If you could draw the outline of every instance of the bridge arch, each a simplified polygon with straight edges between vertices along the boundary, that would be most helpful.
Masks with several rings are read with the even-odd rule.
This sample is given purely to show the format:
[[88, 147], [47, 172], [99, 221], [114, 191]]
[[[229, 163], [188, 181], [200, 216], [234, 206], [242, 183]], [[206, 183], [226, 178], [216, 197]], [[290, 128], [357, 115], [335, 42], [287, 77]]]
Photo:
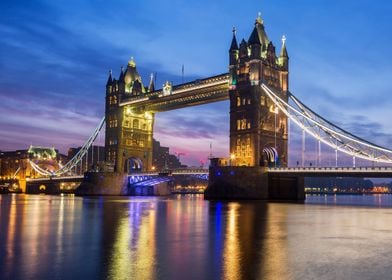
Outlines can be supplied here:
[[39, 193], [46, 193], [46, 191], [47, 187], [45, 185], [41, 184], [39, 187]]
[[142, 171], [143, 167], [143, 163], [141, 159], [136, 157], [130, 157], [125, 160], [124, 168], [124, 172], [129, 173], [138, 172]]
[[272, 147], [266, 147], [263, 149], [262, 156], [263, 161], [262, 165], [266, 165], [269, 166], [272, 164], [278, 163], [279, 159], [279, 155], [276, 148]]

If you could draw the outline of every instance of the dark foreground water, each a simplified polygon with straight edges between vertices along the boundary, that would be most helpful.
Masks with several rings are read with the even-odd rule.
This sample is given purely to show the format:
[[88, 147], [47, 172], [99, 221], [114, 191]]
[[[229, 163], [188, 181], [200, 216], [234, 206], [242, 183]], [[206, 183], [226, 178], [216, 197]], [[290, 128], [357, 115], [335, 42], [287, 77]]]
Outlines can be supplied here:
[[207, 279], [392, 279], [392, 195], [362, 196], [316, 196], [308, 197], [306, 204], [288, 204], [253, 202], [205, 202], [202, 196], [192, 195], [185, 196], [133, 198], [125, 197], [85, 198], [65, 196], [0, 195], [0, 279]]

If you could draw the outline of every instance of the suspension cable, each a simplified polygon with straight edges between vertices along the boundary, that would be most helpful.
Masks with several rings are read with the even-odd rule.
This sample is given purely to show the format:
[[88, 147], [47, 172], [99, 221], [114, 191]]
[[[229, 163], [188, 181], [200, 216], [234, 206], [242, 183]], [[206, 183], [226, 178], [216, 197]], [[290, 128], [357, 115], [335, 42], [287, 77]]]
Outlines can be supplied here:
[[[392, 150], [387, 149], [364, 140], [336, 126], [315, 113], [298, 100], [291, 93], [289, 96], [300, 109], [295, 108], [272, 91], [269, 87], [264, 84], [260, 84], [262, 88], [267, 95], [284, 113], [284, 114], [301, 128], [318, 140], [329, 146], [346, 154], [368, 160], [386, 163], [392, 163]], [[326, 135], [323, 135], [327, 137], [322, 137], [321, 132]], [[315, 131], [317, 127], [319, 131]], [[374, 153], [377, 151], [378, 155]]]
[[71, 160], [66, 163], [63, 167], [56, 171], [55, 171], [54, 175], [58, 176], [71, 171], [72, 168], [78, 164], [91, 146], [95, 140], [102, 128], [105, 122], [105, 117], [103, 117], [91, 136], [88, 139], [82, 147]]

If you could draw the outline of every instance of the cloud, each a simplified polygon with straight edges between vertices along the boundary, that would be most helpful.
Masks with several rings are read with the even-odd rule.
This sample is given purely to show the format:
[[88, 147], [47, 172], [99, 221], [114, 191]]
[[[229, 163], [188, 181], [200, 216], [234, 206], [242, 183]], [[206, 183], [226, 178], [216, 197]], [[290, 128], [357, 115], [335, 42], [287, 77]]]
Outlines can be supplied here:
[[172, 147], [171, 152], [185, 152], [186, 156], [182, 157], [182, 161], [190, 165], [198, 165], [200, 160], [206, 160], [210, 153], [210, 144], [212, 145], [213, 155], [216, 156], [227, 157], [229, 148], [229, 118], [228, 114], [229, 108], [229, 101], [222, 102], [182, 109], [167, 113], [156, 113], [154, 137], [160, 141], [162, 145]]
[[[234, 0], [212, 3], [205, 1], [187, 2], [176, 0], [164, 1], [141, 1], [117, 0], [112, 3], [106, 1], [40, 0], [33, 1], [0, 1], [0, 34], [2, 41], [0, 48], [0, 97], [2, 101], [0, 124], [0, 149], [24, 148], [32, 141], [37, 144], [62, 146], [63, 152], [70, 145], [81, 145], [96, 125], [104, 111], [104, 100], [107, 71], [112, 68], [117, 77], [121, 65], [125, 65], [131, 56], [135, 57], [139, 71], [147, 84], [150, 72], [158, 72], [157, 87], [167, 80], [181, 83], [181, 66], [185, 64], [185, 81], [227, 71], [228, 49], [233, 24], [238, 27], [238, 38], [248, 38], [253, 26], [253, 21], [260, 7], [256, 1], [240, 8]], [[291, 91], [306, 104], [327, 119], [361, 137], [384, 146], [392, 145], [388, 136], [392, 131], [390, 109], [392, 102], [391, 87], [388, 81], [391, 74], [389, 58], [391, 39], [388, 32], [391, 26], [388, 15], [389, 2], [379, 6], [349, 1], [331, 1], [310, 6], [306, 2], [294, 3], [278, 0], [263, 5], [263, 15], [269, 36], [279, 48], [281, 33], [287, 33], [290, 59]], [[155, 137], [173, 150], [186, 150], [189, 161], [196, 165], [199, 158], [209, 154], [209, 143], [213, 143], [213, 154], [226, 156], [228, 152], [229, 128], [229, 110], [227, 102], [157, 114]], [[293, 134], [292, 145], [300, 143], [300, 135]]]

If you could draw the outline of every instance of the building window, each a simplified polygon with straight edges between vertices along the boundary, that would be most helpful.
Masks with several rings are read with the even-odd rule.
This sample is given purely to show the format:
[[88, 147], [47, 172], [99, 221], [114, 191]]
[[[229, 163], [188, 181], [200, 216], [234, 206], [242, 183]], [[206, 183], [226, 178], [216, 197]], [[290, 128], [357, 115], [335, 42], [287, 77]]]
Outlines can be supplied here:
[[135, 129], [139, 129], [139, 120], [138, 119], [134, 119], [133, 122], [133, 128]]
[[246, 119], [242, 119], [241, 122], [241, 128], [242, 130], [246, 129], [246, 123], [247, 123]]
[[265, 96], [261, 96], [261, 102], [260, 102], [262, 106], [265, 106]]
[[112, 128], [117, 127], [118, 126], [118, 122], [117, 119], [113, 119], [115, 120], [109, 120], [109, 127]]
[[237, 120], [237, 130], [240, 130], [241, 128], [241, 120]]
[[240, 97], [237, 97], [237, 106], [238, 108], [241, 104], [241, 100]]

